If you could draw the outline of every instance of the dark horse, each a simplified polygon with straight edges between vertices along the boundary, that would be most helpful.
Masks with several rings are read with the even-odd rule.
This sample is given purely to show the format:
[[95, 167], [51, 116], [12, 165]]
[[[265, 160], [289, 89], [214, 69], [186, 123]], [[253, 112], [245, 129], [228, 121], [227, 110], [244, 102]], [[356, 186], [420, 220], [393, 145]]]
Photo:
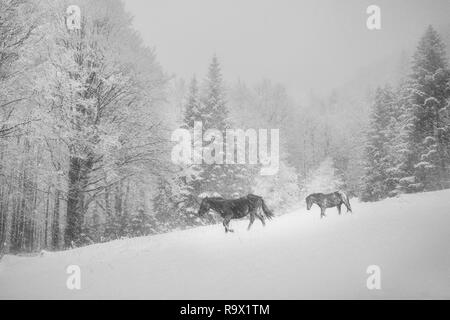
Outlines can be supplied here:
[[347, 207], [347, 212], [352, 211], [348, 197], [344, 192], [338, 191], [330, 194], [316, 193], [310, 195], [306, 198], [307, 210], [310, 210], [314, 203], [320, 207], [321, 211], [321, 218], [325, 217], [325, 211], [327, 208], [336, 207], [338, 208], [339, 216], [341, 213], [341, 207], [343, 203]]
[[237, 199], [226, 199], [219, 197], [207, 197], [202, 200], [198, 213], [199, 216], [201, 217], [211, 209], [221, 215], [224, 220], [223, 224], [225, 228], [225, 232], [234, 232], [230, 229], [229, 224], [232, 219], [239, 219], [249, 215], [250, 217], [250, 222], [248, 226], [249, 231], [256, 217], [260, 220], [265, 227], [265, 218], [271, 219], [274, 215], [267, 207], [262, 197], [250, 194], [245, 197]]

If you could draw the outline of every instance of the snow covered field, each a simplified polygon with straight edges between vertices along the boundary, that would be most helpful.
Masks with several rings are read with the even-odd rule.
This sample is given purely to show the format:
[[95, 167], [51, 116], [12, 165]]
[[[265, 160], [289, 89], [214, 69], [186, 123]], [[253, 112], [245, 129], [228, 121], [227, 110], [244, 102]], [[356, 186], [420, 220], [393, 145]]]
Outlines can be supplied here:
[[[0, 262], [0, 299], [31, 298], [45, 299], [116, 298], [159, 299], [237, 299], [374, 298], [450, 298], [450, 190], [438, 192], [408, 195], [375, 203], [359, 203], [353, 200], [354, 215], [346, 214], [339, 217], [335, 208], [327, 210], [328, 217], [320, 221], [317, 207], [309, 214], [303, 209], [275, 218], [264, 229], [257, 220], [251, 231], [246, 231], [248, 221], [232, 221], [235, 234], [225, 234], [221, 224], [155, 236], [124, 240], [30, 258], [6, 256]], [[81, 290], [68, 290], [66, 268], [70, 265], [78, 265], [81, 269]], [[371, 265], [378, 265], [381, 270], [381, 290], [367, 290], [367, 267]]]

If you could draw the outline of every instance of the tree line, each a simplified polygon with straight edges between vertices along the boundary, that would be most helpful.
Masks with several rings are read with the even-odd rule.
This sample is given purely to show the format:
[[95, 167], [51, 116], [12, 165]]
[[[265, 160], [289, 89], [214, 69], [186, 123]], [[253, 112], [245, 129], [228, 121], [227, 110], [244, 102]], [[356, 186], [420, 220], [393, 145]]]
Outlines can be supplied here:
[[[156, 110], [161, 107], [167, 78], [156, 61], [154, 52], [143, 45], [142, 41], [131, 25], [131, 20], [120, 1], [77, 1], [83, 12], [80, 30], [67, 30], [65, 20], [66, 8], [73, 3], [66, 1], [51, 1], [5, 0], [0, 3], [0, 83], [1, 127], [0, 150], [0, 233], [2, 252], [36, 251], [44, 248], [58, 249], [82, 245], [101, 237], [114, 238], [120, 231], [122, 218], [132, 212], [141, 213], [148, 204], [140, 190], [145, 189], [146, 177], [163, 166], [158, 146], [163, 142], [159, 115]], [[108, 224], [102, 235], [88, 231], [100, 224]]]
[[[213, 128], [222, 131], [239, 124], [234, 120], [242, 118], [233, 113], [226, 86], [223, 81], [219, 61], [213, 57], [204, 81], [200, 83], [194, 78], [186, 91], [176, 95], [171, 89], [173, 81], [160, 67], [153, 50], [145, 46], [132, 26], [132, 21], [120, 0], [76, 1], [82, 12], [79, 30], [69, 30], [66, 25], [66, 9], [73, 2], [57, 1], [4, 0], [1, 4], [6, 15], [1, 15], [0, 78], [1, 123], [0, 154], [0, 239], [2, 253], [32, 252], [44, 249], [57, 250], [128, 237], [152, 234], [214, 222], [214, 218], [199, 220], [195, 213], [201, 196], [216, 194], [227, 197], [240, 196], [258, 188], [274, 195], [274, 201], [283, 202], [283, 187], [289, 186], [293, 197], [298, 191], [296, 172], [286, 162], [282, 167], [282, 175], [258, 181], [256, 173], [259, 169], [242, 165], [209, 165], [182, 167], [172, 164], [170, 158], [170, 136], [174, 126], [169, 119], [177, 119], [175, 127], [192, 128], [193, 121], [203, 121], [204, 131]], [[260, 116], [270, 120], [278, 107], [273, 106], [271, 116]], [[173, 102], [178, 95], [182, 97], [182, 103]]]
[[[205, 196], [239, 197], [251, 192], [261, 195], [278, 215], [302, 204], [305, 194], [330, 188], [346, 190], [369, 202], [402, 193], [449, 188], [449, 73], [444, 46], [431, 26], [421, 40], [414, 56], [410, 74], [397, 86], [386, 86], [377, 90], [370, 110], [354, 98], [336, 91], [323, 100], [312, 93], [307, 102], [296, 103], [284, 87], [267, 79], [251, 87], [241, 80], [231, 84], [224, 81], [219, 59], [214, 55], [203, 77], [193, 77], [189, 83], [168, 76], [158, 63], [154, 51], [143, 44], [120, 0], [35, 1], [27, 0], [1, 0], [0, 6], [0, 152], [0, 253], [32, 252], [44, 249], [57, 250], [117, 239], [158, 233], [216, 222], [213, 215], [200, 220], [196, 215], [199, 199]], [[171, 134], [176, 127], [192, 130], [195, 121], [202, 121], [204, 131], [214, 128], [224, 133], [228, 128], [275, 128], [280, 130], [280, 167], [277, 175], [261, 177], [258, 165], [176, 165], [170, 160]], [[75, 3], [82, 11], [80, 30], [67, 30], [65, 18], [66, 8]], [[369, 127], [366, 137], [360, 134]]]
[[413, 56], [409, 75], [403, 79], [397, 87], [388, 85], [377, 89], [371, 111], [370, 124], [365, 147], [365, 171], [363, 182], [361, 198], [366, 201], [374, 201], [404, 193], [438, 190], [450, 187], [450, 72], [445, 47], [439, 35], [430, 25], [421, 39]]

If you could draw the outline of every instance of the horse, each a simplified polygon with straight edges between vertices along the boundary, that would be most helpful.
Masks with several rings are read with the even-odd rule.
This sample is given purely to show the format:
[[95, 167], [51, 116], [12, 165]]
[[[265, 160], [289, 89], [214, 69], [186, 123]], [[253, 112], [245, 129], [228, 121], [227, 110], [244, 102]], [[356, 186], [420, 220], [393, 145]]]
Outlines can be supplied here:
[[348, 197], [343, 191], [338, 191], [330, 194], [316, 193], [312, 194], [306, 197], [307, 210], [310, 210], [314, 203], [320, 207], [321, 211], [321, 218], [326, 217], [325, 212], [327, 208], [337, 207], [339, 215], [341, 215], [341, 207], [343, 203], [346, 207], [348, 212], [352, 212], [351, 206]]
[[198, 216], [203, 217], [210, 209], [221, 215], [224, 220], [223, 224], [226, 233], [235, 231], [229, 227], [229, 224], [232, 219], [239, 219], [249, 215], [250, 221], [247, 230], [249, 230], [254, 222], [256, 216], [262, 223], [265, 227], [265, 218], [271, 219], [275, 216], [267, 207], [262, 197], [253, 194], [249, 194], [245, 197], [234, 199], [226, 199], [219, 197], [206, 197], [201, 201], [199, 210], [198, 211]]

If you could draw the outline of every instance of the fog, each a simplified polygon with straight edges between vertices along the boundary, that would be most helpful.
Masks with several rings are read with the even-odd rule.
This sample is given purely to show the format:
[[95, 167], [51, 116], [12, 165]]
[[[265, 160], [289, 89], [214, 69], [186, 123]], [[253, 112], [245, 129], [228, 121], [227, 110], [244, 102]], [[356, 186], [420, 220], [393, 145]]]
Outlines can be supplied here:
[[[127, 10], [135, 17], [134, 26], [141, 33], [146, 44], [156, 49], [159, 61], [166, 71], [188, 79], [194, 74], [204, 74], [210, 57], [215, 53], [221, 61], [225, 78], [228, 82], [240, 79], [253, 82], [266, 78], [285, 84], [292, 96], [298, 97], [311, 90], [325, 92], [351, 80], [363, 68], [414, 46], [425, 28], [431, 21], [438, 27], [447, 24], [450, 10], [450, 1], [444, 0], [427, 1], [423, 0], [366, 1], [356, 0], [343, 1], [327, 0], [248, 0], [244, 1], [228, 0], [125, 0]], [[371, 3], [381, 7], [381, 30], [369, 31], [366, 26], [367, 15], [366, 10]]]

